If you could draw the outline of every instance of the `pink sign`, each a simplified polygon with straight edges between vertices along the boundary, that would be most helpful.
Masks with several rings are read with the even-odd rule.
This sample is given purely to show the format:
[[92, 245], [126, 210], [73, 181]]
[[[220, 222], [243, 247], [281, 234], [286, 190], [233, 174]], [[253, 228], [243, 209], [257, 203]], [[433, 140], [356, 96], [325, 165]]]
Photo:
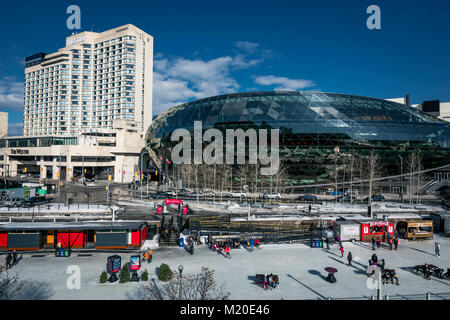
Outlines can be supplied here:
[[165, 205], [175, 204], [176, 205], [181, 205], [181, 200], [177, 199], [166, 199], [165, 201]]

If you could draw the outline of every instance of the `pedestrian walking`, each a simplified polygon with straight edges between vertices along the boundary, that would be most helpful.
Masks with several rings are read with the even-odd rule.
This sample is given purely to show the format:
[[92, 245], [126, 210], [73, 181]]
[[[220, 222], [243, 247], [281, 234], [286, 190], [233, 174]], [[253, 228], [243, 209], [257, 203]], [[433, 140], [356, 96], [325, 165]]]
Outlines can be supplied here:
[[311, 211], [311, 204], [309, 204], [308, 208], [309, 214]]
[[396, 236], [394, 239], [394, 245], [396, 251], [398, 248], [399, 240]]
[[340, 247], [341, 245], [342, 247], [342, 241], [340, 236], [339, 236], [335, 239], [338, 241]]
[[390, 237], [389, 241], [388, 239], [390, 250], [394, 249], [393, 248], [393, 241]]
[[382, 237], [382, 242], [385, 242], [386, 238], [386, 233], [384, 230]]
[[9, 269], [11, 266], [11, 262], [12, 258], [11, 253], [8, 253], [7, 257], [6, 258], [6, 269]]
[[250, 244], [250, 252], [253, 252], [254, 243], [254, 239], [252, 238], [249, 240]]
[[381, 248], [381, 240], [378, 236], [376, 240], [377, 246], [377, 248]]
[[352, 254], [353, 253], [349, 252], [347, 258], [348, 262], [348, 266], [352, 266], [352, 263], [351, 265], [352, 261]]
[[230, 249], [228, 245], [227, 245], [224, 251], [224, 253], [227, 255], [225, 256], [231, 259]]
[[329, 238], [327, 236], [325, 240], [326, 244], [327, 250], [330, 250], [329, 242]]
[[372, 246], [372, 250], [376, 250], [375, 246], [376, 242], [375, 238], [373, 236], [371, 240]]
[[14, 266], [17, 262], [17, 254], [16, 250], [13, 250], [12, 259], [12, 263]]
[[439, 241], [435, 241], [435, 253], [437, 257], [440, 257], [440, 246]]
[[382, 271], [384, 271], [385, 265], [385, 259], [382, 259], [380, 265], [381, 272]]
[[341, 244], [340, 246], [340, 249], [339, 249], [341, 253], [341, 257], [344, 257], [344, 248]]

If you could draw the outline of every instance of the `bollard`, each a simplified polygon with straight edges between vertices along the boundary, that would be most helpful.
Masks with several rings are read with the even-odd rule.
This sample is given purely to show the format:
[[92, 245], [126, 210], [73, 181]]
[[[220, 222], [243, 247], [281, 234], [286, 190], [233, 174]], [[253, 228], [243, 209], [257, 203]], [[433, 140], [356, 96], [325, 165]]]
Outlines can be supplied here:
[[372, 296], [371, 295], [370, 300], [374, 300], [374, 296]]
[[385, 300], [389, 300], [389, 296], [387, 295], [385, 295]]
[[330, 297], [328, 297], [328, 300], [332, 300], [332, 298]]
[[426, 295], [426, 300], [431, 300], [431, 294], [428, 292]]

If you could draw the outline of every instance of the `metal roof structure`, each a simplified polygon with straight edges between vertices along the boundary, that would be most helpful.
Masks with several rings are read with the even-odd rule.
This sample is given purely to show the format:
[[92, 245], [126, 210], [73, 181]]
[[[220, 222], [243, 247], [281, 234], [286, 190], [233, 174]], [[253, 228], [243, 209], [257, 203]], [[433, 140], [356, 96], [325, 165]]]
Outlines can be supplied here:
[[133, 230], [138, 229], [146, 222], [142, 221], [90, 221], [84, 222], [13, 222], [0, 225], [0, 231], [25, 230], [23, 231], [30, 230], [127, 230], [131, 229]]

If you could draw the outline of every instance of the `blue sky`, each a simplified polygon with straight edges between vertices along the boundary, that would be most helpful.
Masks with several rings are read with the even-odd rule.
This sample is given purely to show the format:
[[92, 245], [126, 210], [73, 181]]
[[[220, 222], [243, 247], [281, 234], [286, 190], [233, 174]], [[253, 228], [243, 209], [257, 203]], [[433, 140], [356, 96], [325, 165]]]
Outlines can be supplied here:
[[[65, 37], [73, 32], [66, 27], [66, 8], [73, 3], [81, 8], [81, 31], [102, 31], [129, 23], [133, 24], [154, 36], [154, 114], [179, 103], [221, 93], [279, 89], [298, 90], [316, 90], [386, 98], [400, 97], [410, 92], [413, 104], [434, 98], [450, 102], [450, 0], [410, 1], [321, 0], [315, 1], [193, 0], [137, 1], [133, 0], [124, 1], [34, 1], [0, 1], [0, 31], [2, 42], [0, 53], [0, 110], [9, 112], [11, 134], [21, 133], [23, 102], [23, 61], [25, 56], [39, 52], [53, 52], [65, 45]], [[381, 8], [381, 30], [370, 30], [366, 27], [367, 7], [374, 4]]]

